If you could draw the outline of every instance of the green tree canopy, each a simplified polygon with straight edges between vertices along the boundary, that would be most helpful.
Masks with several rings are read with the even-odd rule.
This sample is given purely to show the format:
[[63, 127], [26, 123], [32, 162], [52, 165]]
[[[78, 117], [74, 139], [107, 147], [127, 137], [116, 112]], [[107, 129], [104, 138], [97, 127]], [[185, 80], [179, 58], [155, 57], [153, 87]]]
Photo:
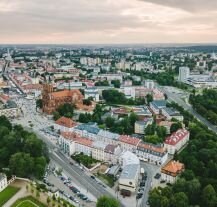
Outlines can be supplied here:
[[120, 205], [119, 201], [113, 198], [111, 198], [106, 196], [102, 196], [97, 200], [96, 207], [120, 207]]

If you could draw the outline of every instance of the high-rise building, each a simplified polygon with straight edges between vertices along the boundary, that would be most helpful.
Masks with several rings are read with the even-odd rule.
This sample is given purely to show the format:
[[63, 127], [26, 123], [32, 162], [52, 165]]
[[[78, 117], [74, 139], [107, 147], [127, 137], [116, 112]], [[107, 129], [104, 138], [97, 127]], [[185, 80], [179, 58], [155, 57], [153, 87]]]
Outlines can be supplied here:
[[190, 73], [190, 71], [189, 67], [180, 67], [179, 70], [179, 76], [178, 80], [181, 82], [186, 82], [189, 77]]

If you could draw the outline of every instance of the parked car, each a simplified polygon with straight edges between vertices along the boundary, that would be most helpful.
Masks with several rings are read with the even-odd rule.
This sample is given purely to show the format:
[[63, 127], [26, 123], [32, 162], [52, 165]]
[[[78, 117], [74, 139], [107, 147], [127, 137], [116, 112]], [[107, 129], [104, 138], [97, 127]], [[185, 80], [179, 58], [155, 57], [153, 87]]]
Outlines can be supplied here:
[[142, 195], [144, 194], [137, 194], [136, 197], [136, 199], [138, 199], [142, 198]]
[[162, 176], [161, 175], [160, 173], [155, 173], [157, 174], [153, 177], [156, 179], [158, 179]]
[[95, 179], [95, 176], [91, 175], [90, 177], [93, 179]]

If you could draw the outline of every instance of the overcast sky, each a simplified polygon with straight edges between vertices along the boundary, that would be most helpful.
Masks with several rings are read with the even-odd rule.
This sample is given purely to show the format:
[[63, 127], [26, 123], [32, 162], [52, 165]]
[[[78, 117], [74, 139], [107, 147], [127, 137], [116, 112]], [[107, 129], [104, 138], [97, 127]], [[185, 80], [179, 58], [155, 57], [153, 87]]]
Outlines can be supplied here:
[[69, 43], [73, 44], [78, 43], [108, 43], [106, 44], [115, 43], [217, 43], [217, 0], [0, 0], [0, 43], [56, 43]]

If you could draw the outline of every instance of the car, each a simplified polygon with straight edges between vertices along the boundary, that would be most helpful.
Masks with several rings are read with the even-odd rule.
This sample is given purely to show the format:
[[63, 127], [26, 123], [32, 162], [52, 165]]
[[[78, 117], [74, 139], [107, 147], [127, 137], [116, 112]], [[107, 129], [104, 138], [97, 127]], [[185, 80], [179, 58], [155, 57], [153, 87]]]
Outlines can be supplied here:
[[165, 183], [166, 181], [165, 180], [161, 180], [160, 183]]
[[74, 198], [71, 196], [68, 198], [73, 201], [74, 201]]
[[142, 194], [137, 194], [136, 197], [136, 199], [138, 199], [142, 198]]
[[93, 179], [95, 179], [95, 176], [91, 175], [90, 177]]
[[145, 182], [141, 182], [140, 185], [140, 187], [144, 187], [145, 186]]
[[160, 173], [155, 173], [157, 174], [153, 177], [156, 179], [158, 179], [162, 176], [161, 175]]
[[60, 195], [61, 194], [64, 194], [64, 191], [63, 190], [59, 190]]

